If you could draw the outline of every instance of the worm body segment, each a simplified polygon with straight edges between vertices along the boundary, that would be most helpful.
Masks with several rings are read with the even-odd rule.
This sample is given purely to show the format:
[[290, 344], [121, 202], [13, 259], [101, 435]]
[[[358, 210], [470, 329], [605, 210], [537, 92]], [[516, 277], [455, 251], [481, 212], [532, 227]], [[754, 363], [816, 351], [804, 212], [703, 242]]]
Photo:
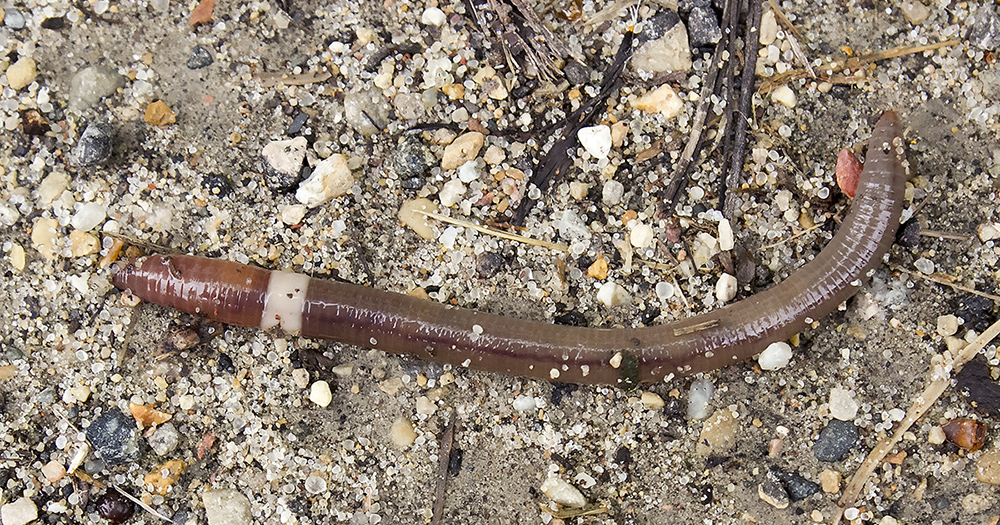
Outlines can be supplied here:
[[754, 356], [773, 342], [784, 340], [836, 309], [838, 305], [856, 293], [869, 271], [878, 266], [893, 242], [902, 209], [906, 175], [901, 125], [896, 114], [885, 111], [873, 130], [863, 173], [848, 215], [830, 243], [812, 260], [777, 285], [726, 307], [661, 326], [625, 329], [609, 329], [563, 326], [483, 313], [347, 283], [310, 278], [299, 274], [266, 270], [227, 261], [182, 255], [152, 255], [131, 262], [113, 277], [114, 285], [143, 299], [222, 322], [251, 327], [275, 328], [308, 337], [323, 338], [439, 362], [513, 375], [577, 383], [615, 384], [656, 381], [671, 375], [684, 375], [722, 367]]

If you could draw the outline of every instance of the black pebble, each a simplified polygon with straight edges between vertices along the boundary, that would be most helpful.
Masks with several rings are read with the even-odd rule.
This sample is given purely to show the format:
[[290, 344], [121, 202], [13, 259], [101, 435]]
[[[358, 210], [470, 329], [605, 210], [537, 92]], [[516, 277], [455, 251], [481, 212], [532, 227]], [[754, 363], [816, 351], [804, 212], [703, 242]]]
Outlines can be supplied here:
[[230, 180], [225, 175], [214, 173], [207, 173], [202, 176], [202, 186], [212, 194], [224, 197], [232, 193], [233, 190], [233, 186]]
[[228, 354], [224, 353], [220, 353], [218, 357], [217, 364], [217, 368], [220, 373], [226, 373], [233, 374], [236, 370], [232, 358]]
[[994, 313], [994, 304], [992, 300], [981, 296], [969, 294], [960, 299], [955, 315], [963, 320], [966, 327], [980, 333], [986, 330], [995, 320]]
[[303, 112], [300, 112], [296, 114], [287, 130], [287, 135], [291, 136], [299, 133], [308, 121], [309, 115]]
[[418, 189], [423, 186], [423, 178], [429, 172], [435, 161], [435, 157], [427, 146], [418, 137], [410, 135], [404, 138], [399, 144], [393, 156], [393, 167], [399, 178], [405, 181], [410, 180], [409, 186], [414, 186], [416, 182], [411, 179], [417, 179], [421, 181], [419, 187], [412, 189]]
[[902, 225], [897, 232], [896, 237], [896, 242], [902, 246], [910, 248], [919, 245], [920, 239], [920, 226], [917, 221], [911, 219]]
[[853, 423], [834, 419], [821, 431], [820, 435], [813, 448], [814, 454], [818, 460], [828, 462], [836, 462], [842, 460], [853, 447], [859, 437], [857, 428]]
[[689, 42], [692, 47], [702, 47], [715, 44], [722, 38], [722, 31], [720, 27], [714, 11], [708, 6], [696, 6], [689, 12], [688, 24], [687, 28], [689, 37]]
[[575, 60], [571, 59], [567, 61], [564, 72], [568, 81], [574, 85], [582, 85], [588, 83], [590, 80], [590, 71], [587, 67]]
[[78, 142], [71, 152], [71, 161], [75, 166], [84, 167], [98, 165], [104, 162], [110, 157], [112, 150], [112, 137], [113, 131], [111, 125], [104, 123], [90, 123], [83, 131]]
[[453, 477], [457, 477], [461, 470], [464, 453], [463, 449], [457, 448], [453, 448], [449, 457], [448, 468], [448, 473]]
[[505, 260], [502, 255], [494, 252], [484, 252], [477, 256], [476, 261], [477, 276], [483, 279], [487, 279], [496, 275], [505, 264]]
[[214, 62], [211, 53], [202, 46], [198, 45], [192, 49], [192, 53], [186, 63], [187, 68], [193, 70], [201, 69], [210, 65]]
[[65, 17], [51, 17], [53, 18], [48, 18], [42, 21], [40, 25], [43, 29], [58, 30], [65, 28]]
[[775, 466], [770, 468], [775, 476], [783, 483], [792, 502], [803, 500], [818, 492], [820, 488], [818, 484], [807, 479], [795, 472], [790, 472]]
[[87, 439], [95, 448], [96, 453], [105, 464], [109, 466], [117, 465], [133, 460], [138, 457], [139, 449], [139, 442], [134, 419], [124, 414], [116, 407], [112, 407], [92, 422], [86, 431]]
[[680, 21], [679, 16], [673, 11], [665, 9], [643, 23], [643, 31], [636, 36], [643, 41], [655, 40], [661, 38], [669, 30]]

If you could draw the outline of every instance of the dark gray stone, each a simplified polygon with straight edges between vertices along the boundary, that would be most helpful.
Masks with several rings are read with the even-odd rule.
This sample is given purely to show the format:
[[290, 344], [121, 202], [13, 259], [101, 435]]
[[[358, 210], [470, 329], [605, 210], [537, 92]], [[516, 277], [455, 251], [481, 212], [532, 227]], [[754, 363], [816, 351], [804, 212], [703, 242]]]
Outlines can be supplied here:
[[815, 457], [820, 461], [835, 462], [842, 460], [855, 444], [858, 438], [858, 429], [853, 423], [834, 419], [821, 431], [820, 435], [813, 448]]
[[97, 456], [108, 466], [118, 465], [136, 459], [139, 454], [139, 437], [134, 419], [124, 414], [117, 407], [113, 407], [95, 419], [87, 429], [87, 440], [94, 446]]
[[393, 157], [393, 166], [396, 173], [408, 189], [418, 189], [423, 186], [423, 178], [434, 164], [436, 159], [428, 147], [418, 137], [410, 135], [403, 139], [396, 150]]
[[689, 37], [689, 42], [692, 47], [701, 47], [716, 44], [722, 37], [722, 31], [720, 27], [714, 11], [710, 6], [696, 6], [691, 9], [689, 16], [687, 28]]
[[203, 68], [211, 65], [214, 61], [210, 52], [202, 46], [198, 45], [193, 48], [192, 53], [186, 63], [187, 68], [194, 70]]
[[80, 167], [96, 166], [105, 162], [110, 156], [112, 152], [112, 139], [113, 131], [111, 125], [104, 123], [89, 123], [83, 132], [78, 142], [71, 153], [70, 159], [73, 164]]

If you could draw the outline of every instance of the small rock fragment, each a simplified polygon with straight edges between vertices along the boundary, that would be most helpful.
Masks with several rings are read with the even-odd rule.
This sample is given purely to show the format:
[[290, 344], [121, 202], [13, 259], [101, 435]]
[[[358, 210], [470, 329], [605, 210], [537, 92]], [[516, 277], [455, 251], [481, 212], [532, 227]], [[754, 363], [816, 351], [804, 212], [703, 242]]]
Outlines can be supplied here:
[[112, 152], [112, 143], [113, 131], [111, 125], [104, 123], [89, 123], [83, 132], [78, 142], [71, 152], [69, 161], [73, 164], [80, 167], [95, 166], [102, 164], [109, 158]]
[[715, 294], [717, 299], [722, 303], [726, 303], [730, 301], [735, 297], [738, 290], [738, 283], [736, 277], [727, 273], [723, 273], [720, 277], [716, 284]]
[[788, 507], [789, 503], [789, 496], [787, 492], [780, 482], [776, 479], [769, 470], [766, 480], [761, 483], [758, 487], [758, 495], [761, 500], [778, 509], [784, 509]]
[[919, 271], [927, 275], [933, 274], [935, 270], [935, 265], [933, 261], [924, 257], [921, 257], [913, 262], [914, 267]]
[[709, 415], [708, 412], [709, 404], [714, 393], [714, 383], [708, 380], [697, 380], [692, 382], [688, 394], [688, 399], [687, 418], [691, 420], [698, 420], [703, 419]]
[[166, 462], [156, 467], [143, 478], [144, 483], [152, 486], [152, 492], [161, 495], [165, 495], [170, 491], [170, 487], [178, 481], [185, 470], [187, 465], [181, 460], [174, 459]]
[[803, 500], [811, 496], [820, 490], [820, 485], [805, 478], [796, 472], [788, 471], [776, 466], [771, 466], [771, 472], [783, 485], [786, 490], [791, 502], [795, 502]]
[[176, 123], [176, 114], [161, 100], [156, 100], [147, 105], [144, 116], [144, 121], [153, 126], [161, 126]]
[[234, 489], [212, 489], [205, 491], [202, 495], [202, 500], [205, 508], [208, 525], [236, 525], [254, 523], [250, 501], [244, 494]]
[[370, 137], [382, 132], [382, 127], [388, 119], [388, 106], [380, 88], [356, 92], [352, 92], [345, 95], [344, 100], [344, 117], [349, 125], [365, 137]]
[[602, 303], [610, 307], [627, 304], [631, 301], [631, 297], [627, 290], [619, 284], [612, 282], [605, 282], [599, 289], [597, 293], [597, 299]]
[[722, 37], [722, 31], [720, 27], [714, 11], [710, 5], [699, 5], [692, 7], [689, 13], [687, 29], [688, 28], [689, 40], [691, 47], [702, 47], [716, 44]]
[[316, 495], [321, 494], [327, 491], [327, 483], [325, 479], [317, 473], [314, 473], [307, 477], [304, 483], [304, 487], [309, 494]]
[[839, 152], [835, 170], [835, 175], [838, 186], [847, 196], [853, 198], [857, 189], [863, 167], [862, 164], [853, 151], [848, 148], [844, 148]]
[[794, 108], [797, 102], [795, 92], [786, 84], [776, 87], [771, 93], [771, 98], [772, 102], [776, 102], [781, 104], [788, 108]]
[[312, 208], [345, 194], [354, 186], [354, 178], [348, 165], [347, 156], [340, 154], [334, 154], [317, 164], [309, 178], [301, 183], [295, 194], [297, 200], [308, 207]]
[[724, 218], [719, 222], [718, 231], [719, 235], [718, 239], [719, 245], [719, 249], [723, 251], [730, 251], [734, 249], [735, 245], [734, 235], [730, 221]]
[[654, 229], [650, 225], [636, 221], [631, 223], [631, 229], [629, 239], [632, 246], [640, 249], [644, 249], [650, 246], [655, 239]]
[[585, 506], [587, 502], [586, 499], [578, 489], [557, 475], [550, 475], [542, 484], [540, 488], [553, 502], [568, 507], [579, 508]]
[[19, 90], [31, 84], [37, 76], [36, 63], [34, 59], [30, 57], [21, 57], [13, 64], [7, 68], [6, 73], [8, 84], [13, 90]]
[[814, 455], [818, 460], [828, 462], [836, 462], [842, 460], [853, 447], [858, 438], [858, 429], [853, 423], [834, 419], [830, 421], [822, 431], [813, 448]]
[[417, 435], [410, 420], [405, 418], [399, 418], [393, 422], [390, 428], [390, 439], [397, 447], [404, 448], [408, 447], [416, 440]]
[[147, 428], [151, 426], [163, 424], [171, 419], [173, 415], [157, 410], [151, 406], [141, 405], [130, 403], [129, 407], [133, 417], [138, 424], [143, 428]]
[[479, 132], [468, 132], [456, 138], [456, 139], [445, 148], [441, 162], [442, 169], [449, 170], [455, 169], [467, 162], [476, 158], [484, 143], [484, 135]]
[[724, 408], [718, 410], [705, 422], [696, 445], [696, 452], [700, 457], [719, 456], [723, 455], [735, 445], [737, 425], [735, 419], [729, 409]]
[[1000, 238], [1000, 223], [992, 222], [986, 222], [977, 226], [977, 234], [983, 243]]
[[[401, 141], [393, 154], [393, 167], [399, 178], [404, 181], [425, 176], [434, 164], [434, 157], [429, 148], [417, 136], [408, 136]], [[414, 189], [424, 186], [422, 179], [419, 186]]]
[[11, 264], [16, 270], [20, 271], [24, 269], [26, 262], [26, 254], [24, 248], [18, 244], [12, 244], [8, 258]]
[[763, 370], [778, 370], [788, 365], [792, 357], [792, 353], [790, 345], [783, 341], [772, 343], [758, 356], [758, 363]]
[[582, 182], [575, 181], [569, 183], [570, 195], [573, 199], [578, 201], [582, 200], [586, 198], [589, 191], [589, 184]]
[[777, 39], [778, 25], [776, 17], [772, 9], [768, 9], [762, 14], [760, 27], [759, 42], [762, 46], [769, 46]]
[[692, 60], [687, 31], [684, 25], [674, 11], [665, 9], [644, 22], [642, 36], [649, 39], [638, 47], [634, 53], [631, 62], [633, 69], [655, 73], [675, 71], [689, 71], [692, 66]]
[[972, 45], [986, 51], [991, 51], [1000, 46], [1000, 18], [992, 2], [990, 2], [981, 5], [973, 14], [969, 30], [967, 34], [967, 41]]
[[135, 459], [139, 452], [139, 438], [134, 420], [123, 413], [116, 407], [111, 407], [95, 419], [87, 429], [86, 433], [88, 441], [94, 446], [96, 455], [108, 466], [118, 465]]
[[425, 198], [413, 199], [415, 200], [405, 201], [402, 205], [398, 213], [398, 217], [401, 222], [412, 229], [424, 239], [432, 239], [435, 235], [435, 230], [429, 219], [429, 217], [419, 212], [427, 212], [436, 213], [437, 209], [433, 202]]
[[416, 120], [423, 116], [425, 110], [422, 93], [398, 93], [393, 100], [393, 104], [397, 114], [401, 118], [407, 120]]
[[662, 397], [653, 392], [646, 391], [641, 394], [640, 401], [646, 408], [653, 410], [657, 410], [663, 408], [666, 404]]
[[606, 204], [610, 206], [617, 204], [620, 202], [624, 194], [624, 184], [614, 180], [609, 180], [604, 185], [602, 191], [602, 201]]
[[438, 194], [440, 205], [446, 208], [453, 206], [461, 201], [467, 190], [466, 186], [458, 178], [454, 178], [445, 183]]
[[921, 25], [929, 16], [929, 11], [927, 7], [918, 0], [904, 0], [900, 3], [900, 7], [906, 20], [913, 25]]
[[134, 513], [134, 506], [132, 502], [116, 490], [109, 490], [97, 500], [95, 507], [98, 515], [116, 525], [126, 522]]
[[281, 222], [289, 226], [293, 226], [301, 223], [304, 218], [307, 211], [307, 207], [303, 205], [298, 204], [294, 205], [290, 205], [286, 206], [280, 210], [279, 215]]
[[[992, 506], [991, 498], [978, 493], [970, 493], [963, 497], [961, 503], [963, 510], [970, 514], [977, 514], [985, 511]], [[992, 521], [996, 521], [995, 517]]]
[[577, 133], [578, 140], [583, 148], [593, 157], [599, 160], [607, 158], [610, 153], [612, 146], [611, 129], [607, 124], [580, 128]]
[[683, 102], [671, 86], [667, 84], [663, 84], [655, 90], [651, 91], [640, 97], [631, 101], [631, 105], [635, 108], [651, 114], [658, 113], [670, 119], [678, 116], [683, 106]]
[[959, 325], [959, 319], [954, 315], [948, 314], [937, 317], [936, 329], [937, 333], [942, 336], [949, 336], [953, 335], [958, 331]]
[[309, 399], [314, 403], [324, 408], [328, 406], [332, 401], [332, 392], [329, 383], [323, 379], [313, 382], [310, 390]]
[[160, 456], [166, 456], [175, 450], [179, 443], [180, 435], [173, 423], [167, 422], [157, 428], [152, 435], [147, 438], [147, 442], [152, 450]]
[[70, 221], [70, 225], [77, 230], [86, 231], [94, 229], [103, 223], [106, 218], [107, 210], [105, 206], [94, 202], [90, 202], [83, 205], [79, 208]]
[[71, 79], [68, 100], [69, 109], [76, 112], [83, 112], [98, 103], [102, 98], [114, 94], [118, 88], [124, 86], [125, 78], [117, 72], [116, 68], [101, 65], [88, 67], [80, 71]]
[[521, 412], [534, 411], [537, 407], [536, 401], [534, 397], [530, 395], [519, 395], [512, 401], [512, 407], [516, 410]]
[[189, 25], [193, 27], [199, 24], [210, 22], [212, 20], [215, 0], [200, 0], [196, 7], [192, 11], [189, 17]]
[[49, 483], [53, 483], [61, 479], [65, 476], [66, 472], [65, 467], [59, 461], [52, 460], [42, 466], [41, 471], [42, 474]]
[[829, 402], [829, 407], [831, 415], [836, 419], [843, 421], [853, 421], [857, 415], [859, 409], [859, 405], [851, 396], [849, 390], [841, 388], [833, 388], [830, 393]]
[[264, 177], [267, 184], [272, 190], [285, 191], [295, 186], [299, 179], [308, 144], [307, 139], [300, 136], [292, 139], [273, 141], [264, 146], [261, 153], [264, 163]]
[[976, 476], [979, 481], [993, 485], [1000, 485], [1000, 449], [994, 449], [979, 456], [976, 460]]
[[828, 469], [824, 469], [821, 473], [820, 478], [822, 490], [826, 493], [831, 494], [839, 493], [842, 476], [840, 472]]
[[436, 7], [430, 7], [425, 9], [421, 16], [421, 23], [432, 26], [439, 27], [443, 26], [446, 21], [446, 14], [440, 9]]
[[191, 70], [197, 70], [208, 66], [212, 64], [214, 60], [210, 51], [201, 45], [195, 45], [191, 54], [186, 62], [186, 67]]
[[48, 259], [54, 259], [57, 252], [56, 242], [59, 236], [58, 229], [58, 221], [52, 218], [38, 217], [33, 224], [31, 232], [31, 239], [35, 249], [44, 257]]
[[5, 504], [0, 508], [0, 521], [2, 521], [2, 525], [25, 525], [38, 518], [38, 512], [36, 504], [29, 498], [22, 497], [12, 502]]

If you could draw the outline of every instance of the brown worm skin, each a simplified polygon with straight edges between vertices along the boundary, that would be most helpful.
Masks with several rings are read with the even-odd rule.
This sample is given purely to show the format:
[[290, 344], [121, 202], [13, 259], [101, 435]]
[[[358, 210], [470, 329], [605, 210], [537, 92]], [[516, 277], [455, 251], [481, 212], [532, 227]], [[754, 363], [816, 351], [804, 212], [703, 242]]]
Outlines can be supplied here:
[[[869, 144], [866, 163], [850, 210], [833, 239], [816, 257], [779, 284], [736, 303], [680, 321], [653, 327], [614, 329], [562, 326], [479, 312], [361, 286], [328, 280], [310, 279], [301, 308], [301, 336], [328, 339], [454, 365], [513, 375], [576, 383], [629, 385], [715, 369], [749, 358], [774, 342], [782, 341], [833, 311], [844, 301], [855, 294], [870, 271], [879, 266], [893, 242], [902, 209], [906, 175], [905, 151], [899, 117], [887, 110], [876, 124]], [[153, 255], [133, 261], [113, 277], [114, 285], [148, 301], [231, 324], [260, 328], [264, 305], [272, 300], [267, 288], [273, 272], [236, 263], [193, 256]]]

